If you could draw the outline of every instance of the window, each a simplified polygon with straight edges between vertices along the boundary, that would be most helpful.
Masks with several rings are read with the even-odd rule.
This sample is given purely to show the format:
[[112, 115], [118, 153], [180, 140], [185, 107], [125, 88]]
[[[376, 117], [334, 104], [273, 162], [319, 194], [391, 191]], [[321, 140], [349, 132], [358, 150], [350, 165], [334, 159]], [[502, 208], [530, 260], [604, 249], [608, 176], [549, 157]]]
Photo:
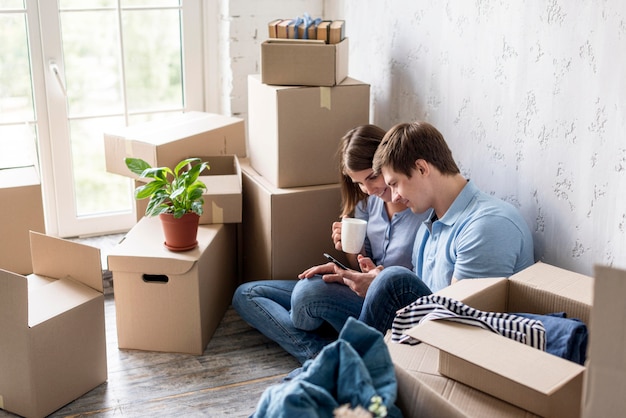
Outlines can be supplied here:
[[34, 0], [0, 0], [1, 35], [6, 41], [0, 47], [0, 61], [11, 71], [2, 71], [0, 105], [2, 112], [0, 119], [1, 147], [20, 157], [10, 159], [15, 164], [29, 164], [36, 149], [42, 173], [48, 231], [65, 237], [128, 230], [134, 223], [132, 190], [135, 186], [129, 178], [105, 172], [103, 135], [106, 130], [189, 110], [203, 110], [201, 2], [170, 0], [65, 0], [38, 2]]

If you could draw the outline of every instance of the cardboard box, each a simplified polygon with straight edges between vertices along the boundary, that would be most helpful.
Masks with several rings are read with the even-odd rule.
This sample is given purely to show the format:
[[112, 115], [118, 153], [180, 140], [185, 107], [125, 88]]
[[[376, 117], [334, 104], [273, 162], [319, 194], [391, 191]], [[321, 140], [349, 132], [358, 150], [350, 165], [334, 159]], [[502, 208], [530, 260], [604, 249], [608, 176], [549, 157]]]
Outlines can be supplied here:
[[[200, 156], [201, 160], [209, 162], [210, 170], [204, 175], [200, 176], [200, 180], [206, 184], [207, 190], [203, 195], [204, 200], [203, 213], [200, 217], [199, 224], [226, 223], [242, 223], [242, 187], [241, 170], [238, 157], [233, 155], [207, 156]], [[136, 211], [137, 221], [144, 217], [149, 199], [136, 200]], [[141, 180], [135, 180], [135, 188], [143, 184]]]
[[[479, 328], [446, 321], [426, 321], [408, 330], [407, 334], [439, 349], [439, 373], [531, 412], [544, 417], [580, 417], [582, 386], [584, 367], [577, 364]], [[480, 310], [502, 312], [522, 312], [542, 314], [565, 311], [569, 318], [578, 318], [588, 324], [592, 301], [593, 285], [592, 278], [542, 263], [538, 263], [507, 279], [483, 279], [463, 280], [447, 289], [458, 297], [450, 296]]]
[[173, 169], [179, 162], [187, 158], [210, 155], [236, 155], [240, 157], [246, 157], [245, 128], [243, 119], [215, 114], [194, 111], [178, 115], [134, 125], [104, 133], [106, 171], [132, 178], [138, 178], [127, 167], [125, 163], [125, 157], [141, 158], [147, 162], [153, 167], [167, 166]]
[[45, 227], [43, 206], [39, 174], [35, 166], [4, 169], [0, 169], [0, 201], [2, 201], [2, 214], [11, 214], [2, 218], [0, 229], [4, 238], [0, 242], [0, 268], [20, 274], [28, 274], [32, 272], [29, 231], [45, 233]]
[[242, 160], [243, 188], [242, 257], [244, 281], [275, 279], [293, 280], [306, 268], [327, 262], [322, 253], [327, 252], [345, 262], [345, 256], [334, 249], [331, 237], [331, 222], [338, 220], [340, 208], [340, 191], [339, 184], [286, 189], [276, 188], [250, 167], [247, 160]]
[[626, 316], [626, 304], [624, 296], [626, 292], [626, 271], [605, 266], [596, 265], [594, 270], [595, 276], [594, 302], [591, 314], [591, 325], [592, 335], [589, 342], [587, 369], [585, 375], [583, 417], [588, 418], [622, 416], [626, 408], [626, 354], [626, 333], [622, 321]]
[[44, 417], [86, 393], [107, 380], [107, 371], [103, 288], [100, 251], [95, 248], [37, 233], [30, 232], [33, 274], [25, 276], [0, 269], [0, 393], [0, 408], [27, 417]]
[[261, 44], [261, 81], [266, 84], [276, 85], [317, 86], [333, 86], [339, 84], [348, 76], [349, 58], [349, 43], [347, 38], [336, 44], [327, 44], [323, 41], [286, 39], [268, 39]]
[[198, 248], [183, 252], [171, 252], [165, 248], [161, 225], [158, 217], [144, 217], [131, 229], [122, 242], [112, 249], [108, 256], [108, 266], [112, 272], [115, 291], [118, 343], [119, 348], [182, 353], [201, 355], [217, 327], [230, 303], [237, 283], [235, 253], [235, 225], [229, 224], [200, 225], [198, 232]]
[[248, 80], [248, 107], [249, 156], [252, 167], [274, 185], [281, 188], [296, 187], [336, 183], [339, 179], [337, 152], [340, 139], [351, 129], [357, 126], [369, 123], [369, 105], [370, 85], [348, 78], [339, 85], [332, 87], [302, 87], [270, 86], [262, 83], [257, 75], [249, 75]]

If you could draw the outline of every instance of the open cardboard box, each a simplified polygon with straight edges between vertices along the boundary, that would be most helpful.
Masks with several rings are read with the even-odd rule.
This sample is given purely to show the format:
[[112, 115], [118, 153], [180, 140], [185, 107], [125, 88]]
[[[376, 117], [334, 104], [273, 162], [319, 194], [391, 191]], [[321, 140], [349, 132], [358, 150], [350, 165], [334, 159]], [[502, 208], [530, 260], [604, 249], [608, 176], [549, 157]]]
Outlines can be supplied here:
[[323, 41], [287, 39], [272, 39], [265, 40], [261, 45], [261, 81], [266, 84], [279, 85], [318, 86], [333, 86], [342, 82], [348, 76], [349, 43], [347, 38], [336, 44], [327, 44]]
[[173, 169], [183, 159], [191, 157], [209, 155], [236, 155], [240, 157], [246, 157], [245, 128], [244, 119], [217, 114], [193, 111], [179, 115], [167, 117], [122, 128], [105, 132], [104, 137], [106, 171], [132, 178], [139, 177], [128, 169], [125, 163], [125, 157], [141, 158], [153, 167], [167, 166]]
[[[212, 156], [198, 156], [209, 163], [210, 169], [198, 178], [206, 184], [207, 189], [203, 195], [204, 200], [203, 213], [200, 217], [199, 224], [227, 223], [241, 223], [242, 219], [242, 176], [238, 157], [234, 155], [216, 155]], [[144, 215], [149, 199], [136, 200], [136, 216], [138, 222]], [[142, 185], [142, 180], [135, 180], [135, 187]]]
[[[439, 372], [443, 375], [536, 414], [547, 417], [580, 417], [584, 367], [577, 364], [476, 327], [443, 321], [426, 321], [409, 330], [407, 334], [439, 349]], [[577, 318], [589, 325], [594, 282], [592, 278], [542, 263], [538, 263], [508, 278], [463, 280], [445, 289], [441, 293], [482, 311], [509, 312], [522, 312], [542, 314], [565, 311], [569, 318]]]
[[0, 269], [0, 408], [27, 417], [41, 417], [46, 416], [106, 381], [107, 369], [102, 272], [100, 251], [95, 248], [30, 231], [33, 273], [25, 276]]

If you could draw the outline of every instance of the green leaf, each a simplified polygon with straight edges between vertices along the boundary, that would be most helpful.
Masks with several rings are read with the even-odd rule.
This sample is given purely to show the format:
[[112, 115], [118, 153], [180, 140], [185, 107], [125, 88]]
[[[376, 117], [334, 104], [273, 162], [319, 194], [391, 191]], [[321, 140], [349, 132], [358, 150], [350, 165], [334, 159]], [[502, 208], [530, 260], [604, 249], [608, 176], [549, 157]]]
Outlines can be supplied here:
[[134, 158], [129, 157], [125, 158], [125, 163], [129, 170], [135, 174], [140, 175], [147, 169], [152, 167], [147, 163], [147, 162], [141, 159], [137, 158]]

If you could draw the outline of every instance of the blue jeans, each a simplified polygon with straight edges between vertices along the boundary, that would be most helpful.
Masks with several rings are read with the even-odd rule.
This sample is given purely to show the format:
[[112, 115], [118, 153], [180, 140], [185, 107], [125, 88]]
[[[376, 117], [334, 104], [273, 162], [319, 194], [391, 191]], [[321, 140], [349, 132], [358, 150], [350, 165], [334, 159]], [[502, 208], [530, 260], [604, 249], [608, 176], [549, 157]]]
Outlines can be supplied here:
[[292, 321], [290, 315], [292, 292], [299, 280], [267, 280], [244, 283], [235, 290], [232, 302], [234, 308], [245, 321], [266, 336], [277, 343], [285, 350], [292, 355], [302, 364], [307, 360], [316, 356], [326, 345], [335, 340], [336, 336], [329, 336], [318, 330], [314, 332], [297, 328]]
[[431, 294], [431, 290], [417, 276], [414, 272], [404, 267], [392, 266], [383, 269], [372, 283], [368, 289], [360, 315], [358, 319], [385, 334], [387, 330], [391, 329], [397, 310], [398, 310], [410, 304], [420, 297]]
[[420, 297], [431, 294], [431, 290], [409, 269], [402, 267], [395, 266], [385, 268], [369, 286], [365, 299], [355, 294], [348, 286], [336, 283], [326, 283], [319, 277], [300, 281], [296, 284], [291, 297], [291, 316], [293, 324], [300, 329], [309, 330], [315, 329], [325, 322], [330, 323], [337, 331], [341, 330], [348, 317], [352, 316], [385, 334], [392, 326], [396, 311], [410, 304]]
[[330, 324], [339, 333], [349, 317], [358, 318], [363, 304], [363, 299], [354, 293], [348, 286], [337, 283], [325, 283], [320, 276], [315, 276], [308, 279], [301, 280], [296, 284], [291, 297], [291, 318], [293, 323], [297, 328], [305, 330], [314, 330], [326, 323]]

